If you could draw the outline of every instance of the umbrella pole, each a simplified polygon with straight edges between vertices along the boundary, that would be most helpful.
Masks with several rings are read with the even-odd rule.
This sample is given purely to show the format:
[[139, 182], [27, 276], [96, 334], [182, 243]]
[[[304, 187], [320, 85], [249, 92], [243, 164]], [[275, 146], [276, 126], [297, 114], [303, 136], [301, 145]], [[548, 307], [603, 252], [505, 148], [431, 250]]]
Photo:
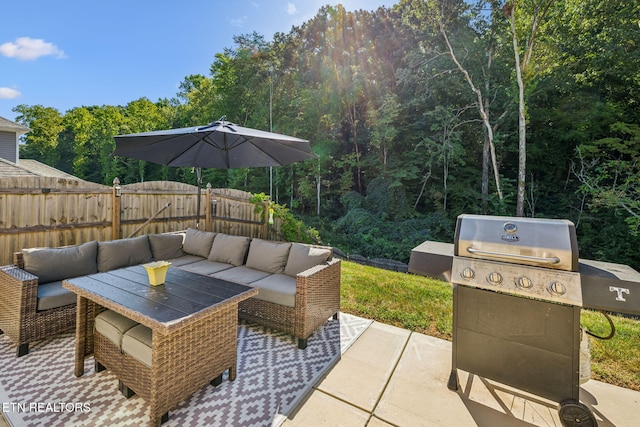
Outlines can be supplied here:
[[200, 212], [201, 196], [201, 190], [202, 176], [201, 172], [202, 172], [200, 167], [198, 167], [197, 169], [196, 167], [197, 183], [197, 203], [196, 224], [196, 229], [199, 229]]

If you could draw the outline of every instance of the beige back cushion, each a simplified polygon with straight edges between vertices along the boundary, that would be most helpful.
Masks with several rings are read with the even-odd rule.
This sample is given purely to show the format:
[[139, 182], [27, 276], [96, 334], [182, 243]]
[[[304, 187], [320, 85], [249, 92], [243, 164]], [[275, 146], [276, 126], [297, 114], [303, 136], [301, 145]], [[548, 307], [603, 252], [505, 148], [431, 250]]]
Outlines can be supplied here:
[[176, 258], [183, 256], [184, 254], [182, 247], [184, 236], [179, 234], [148, 234], [149, 241], [153, 257], [156, 260], [164, 260]]
[[297, 243], [293, 243], [291, 248], [286, 266], [284, 271], [285, 275], [294, 276], [314, 266], [319, 265], [329, 260], [332, 251], [328, 248], [322, 248], [305, 245]]
[[221, 233], [218, 233], [215, 237], [210, 253], [208, 255], [208, 259], [212, 261], [230, 264], [234, 266], [238, 266], [243, 265], [245, 256], [251, 240], [251, 238], [240, 236], [234, 236]]
[[205, 258], [209, 255], [216, 233], [210, 232], [206, 232], [188, 228], [184, 239], [183, 250], [186, 254], [196, 255]]
[[60, 248], [49, 248], [27, 249], [22, 249], [25, 270], [39, 278], [39, 283], [44, 283], [53, 282], [75, 277], [96, 273], [97, 271], [97, 252], [98, 244], [95, 240], [84, 244]]
[[98, 271], [103, 272], [135, 265], [146, 263], [152, 261], [152, 255], [147, 234], [139, 237], [121, 239], [98, 243]]
[[267, 272], [277, 274], [283, 273], [288, 259], [291, 243], [287, 242], [280, 242], [266, 241], [255, 237], [251, 242], [246, 264], [247, 267]]

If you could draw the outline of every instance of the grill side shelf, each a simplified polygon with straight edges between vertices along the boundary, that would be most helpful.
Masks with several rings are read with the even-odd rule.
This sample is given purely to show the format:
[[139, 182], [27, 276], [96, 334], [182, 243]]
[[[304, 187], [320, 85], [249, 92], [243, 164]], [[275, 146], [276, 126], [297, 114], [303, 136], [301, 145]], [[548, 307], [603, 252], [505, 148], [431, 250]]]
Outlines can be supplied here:
[[579, 259], [579, 269], [582, 280], [582, 292], [583, 306], [587, 308], [636, 316], [640, 316], [640, 273], [626, 265]]

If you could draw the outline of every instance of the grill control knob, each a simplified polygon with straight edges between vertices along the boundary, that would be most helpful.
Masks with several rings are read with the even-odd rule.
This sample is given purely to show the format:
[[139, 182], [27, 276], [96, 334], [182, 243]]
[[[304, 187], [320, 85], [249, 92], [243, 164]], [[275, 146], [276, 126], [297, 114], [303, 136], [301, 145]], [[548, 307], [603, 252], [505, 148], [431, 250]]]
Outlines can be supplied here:
[[463, 279], [470, 280], [474, 278], [475, 277], [475, 273], [471, 268], [467, 267], [460, 272], [460, 274]]
[[499, 285], [502, 283], [503, 279], [500, 273], [496, 272], [492, 272], [487, 276], [487, 280], [490, 284], [495, 285]]
[[547, 286], [547, 289], [549, 293], [555, 296], [560, 296], [564, 295], [567, 291], [567, 289], [565, 285], [559, 282], [553, 281]]
[[533, 286], [533, 281], [527, 277], [524, 276], [520, 277], [516, 280], [516, 286], [522, 289], [531, 289]]

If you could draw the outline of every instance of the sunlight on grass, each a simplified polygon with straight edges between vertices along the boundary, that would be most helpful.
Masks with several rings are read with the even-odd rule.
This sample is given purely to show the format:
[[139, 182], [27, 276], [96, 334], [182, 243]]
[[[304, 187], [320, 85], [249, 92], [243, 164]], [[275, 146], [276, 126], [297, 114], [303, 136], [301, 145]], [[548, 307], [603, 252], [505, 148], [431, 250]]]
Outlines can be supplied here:
[[372, 319], [388, 324], [433, 336], [450, 340], [452, 335], [452, 290], [448, 283], [415, 275], [394, 272], [343, 261], [341, 281], [341, 307], [342, 311]]
[[[640, 391], [640, 322], [626, 317], [610, 315], [617, 330], [615, 336], [609, 340], [602, 340], [595, 338], [590, 338], [592, 362], [592, 378], [623, 387]], [[604, 316], [600, 312], [589, 310], [582, 310], [581, 322], [587, 329], [600, 336], [609, 335], [610, 327]]]

